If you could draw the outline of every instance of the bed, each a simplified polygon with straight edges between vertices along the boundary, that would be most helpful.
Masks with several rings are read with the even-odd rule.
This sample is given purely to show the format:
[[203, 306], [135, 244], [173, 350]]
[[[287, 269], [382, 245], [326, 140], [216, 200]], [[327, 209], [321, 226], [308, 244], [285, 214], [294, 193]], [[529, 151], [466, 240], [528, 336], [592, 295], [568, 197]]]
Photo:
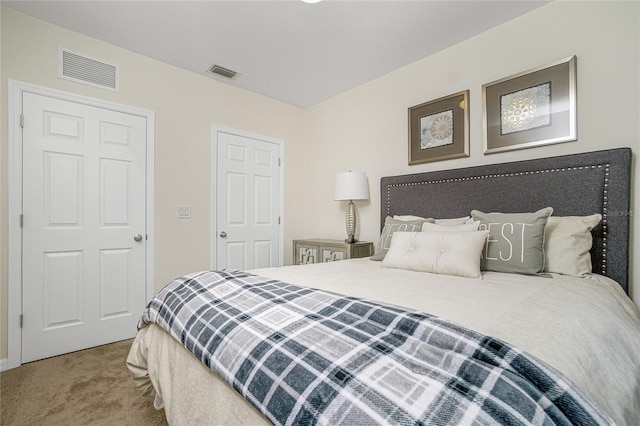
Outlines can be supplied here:
[[[219, 293], [233, 280], [240, 280], [242, 289], [260, 285], [307, 293], [308, 289], [319, 289], [321, 297], [375, 308], [372, 312], [398, 312], [398, 318], [421, 318], [415, 328], [422, 330], [422, 320], [461, 332], [464, 337], [504, 352], [510, 362], [523, 356], [529, 367], [516, 371], [515, 376], [526, 376], [532, 365], [557, 379], [551, 393], [569, 389], [594, 418], [570, 413], [556, 423], [639, 425], [640, 419], [640, 317], [628, 294], [631, 149], [624, 148], [542, 159], [381, 178], [381, 240], [375, 254], [383, 260], [357, 259], [328, 263], [244, 271], [195, 272], [170, 283], [161, 294], [172, 294], [173, 306], [182, 305], [185, 285], [197, 285], [194, 299], [204, 299], [191, 315], [181, 312], [168, 320], [158, 319], [166, 305], [157, 304], [153, 315], [146, 311], [126, 362], [135, 383], [143, 391], [154, 395], [154, 406], [164, 409], [170, 425], [217, 424], [265, 424], [281, 422], [242, 394], [237, 380], [219, 373], [226, 371], [205, 355], [198, 343], [171, 328], [177, 323], [192, 324], [210, 305], [220, 303]], [[455, 424], [485, 424], [510, 423], [500, 417], [483, 417], [470, 408], [459, 409], [453, 404], [432, 412], [424, 423]], [[327, 414], [289, 418], [289, 424], [355, 424], [348, 413], [363, 409], [359, 398]], [[390, 374], [376, 378], [384, 386], [382, 400], [395, 408], [403, 406], [405, 399], [427, 398], [402, 381], [393, 381]], [[544, 265], [528, 262], [541, 256], [528, 240], [518, 247], [514, 238], [503, 240], [494, 234], [524, 235], [535, 228], [544, 245]], [[225, 352], [221, 365], [243, 371], [247, 361]], [[345, 342], [330, 335], [317, 351], [336, 352]], [[444, 350], [438, 368], [459, 358]], [[520, 259], [520, 264], [493, 267], [491, 261]], [[372, 423], [399, 423], [396, 417], [374, 417]], [[516, 424], [543, 422], [537, 414], [531, 418], [516, 418]], [[286, 377], [291, 388], [304, 377], [293, 372]], [[511, 222], [495, 212], [528, 215]], [[535, 274], [517, 270], [525, 257], [528, 268], [539, 268]], [[211, 297], [203, 282], [221, 283]], [[419, 337], [410, 350], [421, 353], [423, 341]], [[455, 385], [452, 392], [468, 394], [470, 389]], [[340, 379], [351, 378], [351, 370], [340, 370]], [[507, 394], [506, 399], [520, 400], [520, 394]], [[266, 391], [258, 386], [254, 383], [253, 395]], [[239, 309], [238, 324], [248, 320]], [[225, 348], [232, 339], [219, 338]], [[386, 345], [382, 353], [396, 353]], [[177, 293], [162, 293], [169, 288], [177, 289]], [[575, 254], [582, 263], [569, 261]], [[403, 358], [401, 364], [416, 366]], [[362, 393], [375, 393], [367, 386]], [[526, 224], [514, 230], [513, 223]]]

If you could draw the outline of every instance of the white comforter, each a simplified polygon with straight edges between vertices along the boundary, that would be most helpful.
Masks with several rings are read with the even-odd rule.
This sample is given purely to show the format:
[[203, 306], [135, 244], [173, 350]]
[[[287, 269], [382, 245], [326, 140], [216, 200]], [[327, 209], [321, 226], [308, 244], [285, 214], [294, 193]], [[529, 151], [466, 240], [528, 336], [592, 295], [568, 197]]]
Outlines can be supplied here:
[[[553, 275], [549, 278], [485, 272], [480, 280], [384, 268], [379, 263], [365, 258], [330, 263], [255, 270], [251, 272], [283, 281], [404, 306], [428, 312], [508, 342], [536, 356], [561, 371], [571, 379], [619, 424], [640, 425], [640, 317], [637, 309], [616, 282], [598, 275], [582, 278]], [[141, 330], [133, 344], [128, 361], [129, 370], [140, 387], [156, 394], [156, 407], [164, 406], [169, 424], [256, 424], [266, 422], [241, 396], [210, 372], [166, 333], [154, 325]]]

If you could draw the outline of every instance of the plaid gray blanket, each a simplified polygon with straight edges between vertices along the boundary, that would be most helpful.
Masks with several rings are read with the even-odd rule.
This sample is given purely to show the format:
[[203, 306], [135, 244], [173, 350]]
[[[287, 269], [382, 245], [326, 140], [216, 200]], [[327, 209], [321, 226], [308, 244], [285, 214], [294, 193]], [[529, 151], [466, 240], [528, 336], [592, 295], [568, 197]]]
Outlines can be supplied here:
[[383, 424], [421, 425], [570, 424], [592, 425], [613, 423], [595, 404], [557, 371], [506, 343], [427, 314], [383, 304], [293, 285], [239, 271], [215, 271], [186, 275], [169, 284], [150, 302], [138, 326], [156, 322], [178, 340], [202, 362], [229, 383], [274, 424], [289, 425], [326, 424], [364, 425]]

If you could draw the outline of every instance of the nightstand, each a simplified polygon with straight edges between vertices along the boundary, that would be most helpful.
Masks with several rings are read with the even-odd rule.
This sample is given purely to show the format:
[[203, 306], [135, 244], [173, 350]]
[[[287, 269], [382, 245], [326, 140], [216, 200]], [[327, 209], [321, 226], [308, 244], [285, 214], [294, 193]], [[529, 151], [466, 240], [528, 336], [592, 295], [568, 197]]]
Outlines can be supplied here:
[[294, 265], [337, 261], [340, 260], [372, 256], [374, 252], [373, 242], [358, 242], [350, 244], [343, 240], [325, 239], [301, 239], [293, 241]]

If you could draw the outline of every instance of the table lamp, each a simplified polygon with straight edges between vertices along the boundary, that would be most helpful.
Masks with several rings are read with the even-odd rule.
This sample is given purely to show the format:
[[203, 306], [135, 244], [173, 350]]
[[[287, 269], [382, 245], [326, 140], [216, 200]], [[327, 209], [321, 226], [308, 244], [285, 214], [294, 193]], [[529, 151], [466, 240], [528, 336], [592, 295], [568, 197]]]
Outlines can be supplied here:
[[349, 203], [346, 216], [346, 229], [348, 238], [345, 241], [349, 243], [355, 243], [356, 217], [356, 212], [353, 200], [369, 200], [369, 191], [367, 178], [365, 173], [361, 172], [348, 171], [336, 174], [334, 200], [338, 201], [349, 200]]

